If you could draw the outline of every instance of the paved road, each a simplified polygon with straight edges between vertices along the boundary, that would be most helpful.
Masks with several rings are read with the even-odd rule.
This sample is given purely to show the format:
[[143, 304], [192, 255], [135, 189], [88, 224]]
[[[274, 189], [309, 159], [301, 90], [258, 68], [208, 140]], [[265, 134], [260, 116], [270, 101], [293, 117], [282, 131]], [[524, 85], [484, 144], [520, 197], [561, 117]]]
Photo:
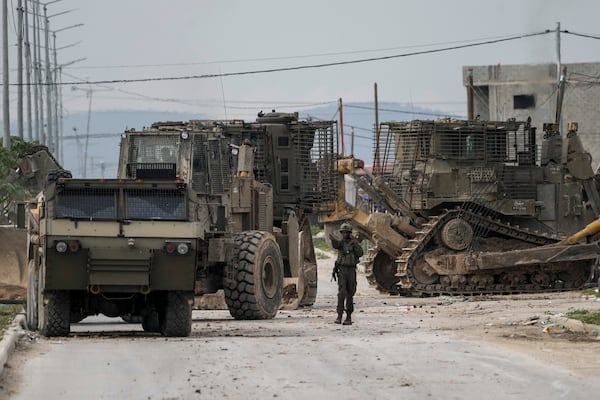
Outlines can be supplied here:
[[0, 398], [23, 399], [210, 399], [214, 398], [249, 399], [332, 399], [399, 399], [557, 399], [592, 398], [600, 392], [600, 380], [586, 378], [556, 365], [544, 363], [522, 353], [472, 340], [453, 340], [447, 331], [438, 329], [421, 315], [410, 314], [404, 304], [365, 288], [364, 279], [360, 280], [355, 324], [349, 327], [334, 324], [335, 285], [328, 281], [329, 267], [325, 261], [321, 267], [320, 295], [316, 304], [311, 310], [282, 311], [271, 321], [233, 321], [227, 311], [195, 311], [192, 337], [182, 339], [168, 339], [143, 333], [137, 325], [121, 323], [119, 319], [91, 318], [73, 326], [74, 336], [66, 338], [48, 340], [41, 338], [23, 344], [22, 349], [11, 358], [9, 371], [1, 381]]

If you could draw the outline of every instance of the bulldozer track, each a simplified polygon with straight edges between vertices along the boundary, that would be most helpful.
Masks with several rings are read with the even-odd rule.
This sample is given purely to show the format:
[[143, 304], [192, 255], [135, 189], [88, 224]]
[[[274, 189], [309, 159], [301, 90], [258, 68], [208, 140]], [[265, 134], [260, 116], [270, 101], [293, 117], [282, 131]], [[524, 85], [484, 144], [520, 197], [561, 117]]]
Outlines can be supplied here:
[[[376, 279], [373, 262], [380, 250], [376, 248], [371, 249], [367, 257], [365, 272], [369, 283], [381, 292], [406, 296], [467, 295], [494, 294], [512, 294], [566, 291], [581, 288], [590, 280], [584, 270], [589, 268], [589, 260], [570, 262], [554, 263], [552, 273], [542, 271], [543, 264], [520, 267], [518, 273], [527, 277], [522, 283], [503, 282], [502, 276], [507, 270], [502, 268], [483, 272], [477, 270], [475, 274], [463, 275], [463, 284], [457, 285], [439, 278], [435, 283], [420, 283], [413, 273], [418, 259], [429, 251], [429, 246], [438, 236], [445, 223], [454, 218], [461, 218], [479, 229], [488, 232], [494, 232], [508, 238], [533, 246], [539, 246], [555, 243], [561, 240], [557, 236], [528, 230], [503, 221], [494, 213], [474, 212], [467, 209], [451, 209], [431, 217], [422, 226], [414, 238], [410, 239], [407, 247], [403, 248], [401, 254], [394, 259], [397, 281], [384, 285]], [[494, 283], [482, 287], [473, 279], [476, 275], [485, 277]], [[568, 273], [581, 268], [581, 273], [570, 280], [564, 278], [570, 274]], [[557, 279], [557, 274], [563, 272], [561, 279]]]

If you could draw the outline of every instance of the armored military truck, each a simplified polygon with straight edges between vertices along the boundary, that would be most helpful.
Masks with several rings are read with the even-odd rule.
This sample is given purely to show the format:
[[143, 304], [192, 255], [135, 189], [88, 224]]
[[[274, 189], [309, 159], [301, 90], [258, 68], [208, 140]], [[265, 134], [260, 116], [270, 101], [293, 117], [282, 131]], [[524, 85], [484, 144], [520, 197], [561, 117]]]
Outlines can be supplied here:
[[293, 307], [312, 304], [316, 296], [316, 266], [308, 217], [314, 204], [320, 204], [321, 188], [329, 183], [317, 180], [317, 168], [328, 160], [318, 152], [333, 153], [335, 126], [333, 122], [298, 121], [297, 114], [266, 114], [255, 122], [223, 121], [158, 122], [143, 130], [128, 130], [122, 135], [118, 179], [73, 179], [59, 171], [50, 176], [46, 188], [30, 207], [28, 237], [30, 280], [28, 292], [28, 323], [48, 336], [67, 335], [71, 324], [91, 315], [125, 316], [131, 320], [140, 320], [145, 331], [171, 336], [188, 336], [191, 330], [191, 315], [194, 298], [223, 289], [229, 311], [235, 319], [272, 319], [284, 302]]

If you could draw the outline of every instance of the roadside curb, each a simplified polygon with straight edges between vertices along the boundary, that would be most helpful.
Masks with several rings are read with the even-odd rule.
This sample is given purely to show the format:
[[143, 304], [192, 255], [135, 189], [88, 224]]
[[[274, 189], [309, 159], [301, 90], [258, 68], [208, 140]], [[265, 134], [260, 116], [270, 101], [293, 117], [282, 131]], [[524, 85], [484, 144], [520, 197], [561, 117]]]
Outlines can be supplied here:
[[2, 373], [5, 365], [12, 350], [14, 349], [17, 339], [21, 337], [25, 332], [25, 313], [19, 313], [14, 319], [11, 324], [4, 334], [3, 338], [0, 342], [0, 376]]

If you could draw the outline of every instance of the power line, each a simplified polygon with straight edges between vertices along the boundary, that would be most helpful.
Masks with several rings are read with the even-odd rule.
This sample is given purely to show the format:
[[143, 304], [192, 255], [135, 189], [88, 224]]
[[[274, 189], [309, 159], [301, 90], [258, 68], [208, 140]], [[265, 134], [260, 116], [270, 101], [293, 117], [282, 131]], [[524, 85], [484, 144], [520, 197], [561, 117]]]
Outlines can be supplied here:
[[434, 43], [417, 45], [391, 47], [375, 49], [367, 49], [335, 52], [308, 54], [291, 56], [269, 57], [225, 60], [198, 62], [165, 63], [153, 64], [106, 65], [104, 66], [81, 66], [69, 67], [69, 69], [114, 69], [137, 68], [160, 67], [168, 67], [208, 65], [215, 64], [219, 65], [223, 64], [234, 63], [255, 62], [298, 59], [320, 57], [367, 53], [373, 53], [385, 51], [390, 51], [404, 49], [429, 47], [460, 43], [469, 43], [487, 40], [501, 39], [511, 37], [516, 35], [503, 35], [505, 36], [487, 37], [474, 39], [455, 41], [438, 42]]
[[[464, 115], [453, 115], [440, 112], [441, 113], [425, 112], [411, 111], [392, 109], [383, 108], [379, 108], [380, 111], [394, 112], [406, 114], [413, 114], [431, 116], [442, 116], [458, 118], [464, 118]], [[362, 106], [348, 104], [344, 107], [370, 110], [374, 110], [374, 107]]]
[[[379, 61], [412, 56], [442, 52], [480, 46], [516, 40], [553, 33], [555, 31], [545, 30], [545, 31], [480, 42], [462, 45], [452, 46], [443, 48], [399, 54], [377, 57], [317, 64], [256, 70], [224, 73], [182, 76], [176, 77], [163, 77], [128, 79], [121, 79], [90, 81], [64, 82], [54, 83], [60, 85], [78, 85], [128, 83], [183, 80], [202, 79], [259, 74], [319, 68]], [[11, 84], [12, 87], [19, 84]], [[46, 85], [46, 83], [41, 84]]]
[[[119, 137], [123, 134], [121, 133], [97, 133], [93, 134], [88, 135], [90, 139], [106, 139], [115, 137]], [[64, 140], [77, 140], [84, 139], [84, 137], [80, 135], [66, 135], [61, 137]]]
[[563, 33], [581, 37], [596, 39], [600, 39], [600, 36], [591, 34], [587, 34], [574, 32], [571, 32], [567, 30], [561, 30], [561, 33]]
[[[159, 102], [176, 103], [191, 106], [203, 106], [208, 107], [218, 105], [222, 105], [220, 101], [215, 100], [208, 104], [205, 102], [199, 101], [195, 101], [192, 99], [160, 98], [117, 88], [107, 85], [97, 84], [96, 86], [112, 91], [115, 91], [130, 96], [137, 97], [137, 100], [146, 100]], [[232, 100], [227, 103], [256, 104], [269, 104], [277, 108], [315, 107], [314, 106], [333, 104], [337, 101], [334, 100], [330, 101], [312, 102], [292, 102], [265, 100], [257, 101], [238, 101]], [[237, 109], [251, 109], [258, 107], [254, 107], [228, 106], [228, 108]], [[82, 80], [82, 78], [63, 72], [63, 74], [73, 79], [77, 79]], [[125, 97], [116, 99], [131, 100], [131, 98], [126, 98]]]

